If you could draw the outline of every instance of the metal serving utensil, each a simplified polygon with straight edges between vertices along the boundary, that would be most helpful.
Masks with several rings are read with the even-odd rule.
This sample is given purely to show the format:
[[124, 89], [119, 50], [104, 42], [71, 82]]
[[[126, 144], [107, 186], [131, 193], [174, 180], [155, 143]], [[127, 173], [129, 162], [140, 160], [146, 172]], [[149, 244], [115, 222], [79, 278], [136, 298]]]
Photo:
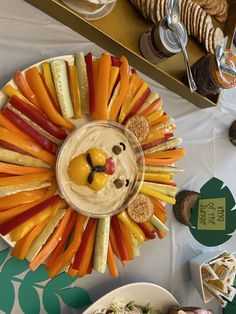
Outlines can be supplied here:
[[216, 61], [218, 68], [224, 72], [234, 76], [236, 76], [236, 68], [234, 62], [233, 62], [229, 60], [228, 59], [226, 63], [226, 53], [222, 45], [217, 45], [215, 54], [216, 56]]
[[[179, 31], [180, 18], [179, 9], [179, 4], [178, 0], [168, 0], [167, 17], [167, 24], [170, 29], [173, 30], [178, 40], [183, 53], [186, 68], [190, 91], [193, 92], [197, 90], [197, 87], [192, 74], [188, 56], [186, 49]], [[187, 33], [186, 29], [184, 27], [185, 32]]]

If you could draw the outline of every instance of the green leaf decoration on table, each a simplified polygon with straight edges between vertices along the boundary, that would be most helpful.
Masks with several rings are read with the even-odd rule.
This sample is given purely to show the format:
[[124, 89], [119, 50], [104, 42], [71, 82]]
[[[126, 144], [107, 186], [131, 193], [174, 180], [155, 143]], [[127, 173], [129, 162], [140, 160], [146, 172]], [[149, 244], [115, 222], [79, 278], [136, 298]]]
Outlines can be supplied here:
[[[223, 312], [225, 314], [235, 314], [236, 312], [236, 295], [231, 303], [229, 302], [228, 302], [226, 307]], [[233, 285], [236, 289], [236, 278], [235, 276], [234, 285]]]
[[[91, 300], [87, 291], [79, 287], [70, 287], [70, 285], [76, 281], [78, 277], [69, 277], [66, 273], [62, 273], [52, 279], [48, 279], [48, 272], [42, 264], [36, 271], [32, 272], [29, 268], [29, 264], [27, 260], [21, 261], [13, 257], [9, 256], [10, 250], [8, 247], [7, 249], [0, 251], [0, 263], [1, 267], [0, 276], [0, 287], [4, 287], [0, 293], [0, 309], [7, 314], [10, 314], [14, 308], [15, 298], [17, 298], [15, 294], [18, 290], [18, 301], [21, 309], [24, 314], [36, 314], [40, 313], [40, 309], [44, 308], [48, 314], [58, 314], [62, 313], [62, 305], [64, 304], [69, 307], [78, 309], [91, 304]], [[14, 289], [15, 283], [18, 283], [18, 289]], [[42, 294], [42, 305], [41, 303], [39, 293]], [[20, 312], [17, 308], [16, 311]]]
[[191, 224], [190, 231], [196, 240], [202, 244], [210, 247], [219, 245], [230, 239], [232, 235], [236, 228], [236, 216], [235, 201], [233, 196], [231, 192], [228, 187], [224, 185], [222, 181], [214, 177], [207, 182], [206, 182], [200, 190], [200, 197], [193, 209], [191, 215], [190, 222]]

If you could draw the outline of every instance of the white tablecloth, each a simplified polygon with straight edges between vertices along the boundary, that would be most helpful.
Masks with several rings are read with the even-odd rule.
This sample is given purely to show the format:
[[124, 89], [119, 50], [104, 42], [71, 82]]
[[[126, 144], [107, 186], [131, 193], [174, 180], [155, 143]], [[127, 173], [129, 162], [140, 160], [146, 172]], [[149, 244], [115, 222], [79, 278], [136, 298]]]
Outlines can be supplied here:
[[[177, 129], [175, 134], [183, 138], [183, 145], [186, 150], [186, 156], [177, 164], [185, 169], [185, 173], [177, 174], [175, 180], [180, 189], [188, 189], [198, 191], [203, 184], [214, 176], [224, 181], [234, 195], [236, 194], [236, 148], [228, 141], [228, 127], [236, 117], [236, 88], [222, 92], [218, 106], [214, 108], [202, 110], [155, 82], [145, 77], [153, 89], [157, 90], [164, 99], [164, 108], [176, 121]], [[204, 306], [199, 294], [191, 282], [188, 261], [203, 251], [218, 250], [222, 248], [232, 251], [236, 248], [236, 234], [221, 247], [211, 248], [204, 247], [193, 238], [187, 228], [177, 222], [170, 207], [168, 213], [168, 224], [170, 228], [170, 234], [163, 241], [157, 240], [150, 241], [141, 247], [141, 256], [128, 263], [125, 268], [120, 268], [120, 276], [116, 279], [96, 273], [78, 281], [78, 285], [86, 288], [94, 300], [114, 288], [127, 283], [139, 281], [146, 281], [155, 283], [169, 290], [177, 299], [181, 305], [187, 305]], [[74, 53], [82, 50], [86, 52], [91, 51], [96, 55], [103, 50], [67, 27], [58, 22], [22, 0], [0, 0], [0, 86], [4, 85], [12, 76], [15, 70], [21, 70], [35, 62], [51, 57]], [[214, 309], [216, 314], [222, 311], [213, 300], [207, 307]], [[20, 309], [16, 306], [12, 313], [21, 313]], [[5, 242], [1, 242], [2, 248]]]

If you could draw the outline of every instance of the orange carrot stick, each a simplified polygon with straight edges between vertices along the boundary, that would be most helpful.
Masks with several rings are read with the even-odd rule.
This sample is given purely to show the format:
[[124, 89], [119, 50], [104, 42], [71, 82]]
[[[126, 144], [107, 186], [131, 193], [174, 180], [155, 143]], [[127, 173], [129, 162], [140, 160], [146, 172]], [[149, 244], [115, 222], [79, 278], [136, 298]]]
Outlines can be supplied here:
[[53, 171], [47, 171], [49, 172], [44, 172], [36, 174], [23, 175], [19, 176], [13, 176], [2, 178], [0, 178], [0, 186], [9, 186], [21, 184], [37, 182], [42, 182], [49, 181], [53, 175], [54, 176], [55, 176], [55, 172]]
[[64, 119], [56, 110], [53, 105], [45, 87], [39, 72], [37, 68], [33, 67], [26, 71], [26, 78], [31, 88], [35, 94], [38, 100], [39, 104], [41, 108], [51, 120], [51, 121], [60, 126], [70, 129], [74, 129], [76, 127], [69, 121]]
[[35, 201], [17, 206], [5, 211], [1, 212], [0, 213], [0, 223], [6, 222], [7, 221], [12, 218], [29, 209], [30, 208], [39, 204], [45, 200], [49, 198], [56, 192], [57, 188], [56, 182], [57, 181], [53, 180], [49, 189], [44, 195], [44, 196], [36, 201]]
[[16, 71], [13, 77], [15, 83], [23, 95], [32, 103], [37, 107], [40, 109], [40, 108], [39, 104], [35, 95], [31, 89], [23, 73], [19, 71]]
[[43, 188], [31, 191], [29, 191], [19, 192], [15, 194], [11, 195], [1, 198], [0, 205], [0, 211], [4, 211], [17, 206], [28, 203], [33, 202], [38, 200], [44, 196], [47, 189]]
[[29, 266], [33, 271], [37, 269], [41, 263], [43, 263], [55, 248], [59, 242], [65, 230], [73, 212], [73, 210], [69, 207], [64, 215], [55, 231], [54, 231], [52, 235], [43, 247], [30, 263]]
[[154, 127], [158, 124], [160, 124], [168, 121], [169, 118], [168, 115], [164, 115], [160, 116], [160, 117], [156, 119], [151, 122], [150, 121], [150, 126], [153, 127]]
[[[67, 265], [72, 259], [79, 247], [80, 246], [83, 232], [85, 220], [85, 216], [78, 214], [75, 229], [74, 235], [73, 239], [66, 250], [59, 256], [52, 267], [49, 271], [49, 276], [50, 278], [54, 277], [59, 273], [61, 269]], [[74, 276], [77, 272], [77, 270], [76, 270]]]
[[51, 170], [46, 168], [34, 167], [29, 167], [17, 165], [1, 162], [0, 163], [0, 173], [4, 173], [16, 175], [22, 175], [33, 174], [37, 174], [51, 172]]
[[159, 208], [159, 210], [160, 210], [164, 213], [166, 213], [166, 209], [159, 200], [153, 197], [151, 197], [151, 200], [155, 208]]
[[120, 72], [120, 91], [118, 95], [114, 101], [110, 110], [110, 119], [112, 120], [116, 120], [118, 114], [123, 102], [124, 101], [128, 91], [129, 85], [129, 65], [127, 60], [126, 57], [122, 56], [120, 60], [121, 61]]
[[110, 275], [113, 277], [117, 277], [118, 275], [118, 271], [114, 256], [110, 240], [109, 239], [108, 248], [107, 264], [109, 271]]
[[120, 220], [119, 219], [120, 230], [121, 228], [121, 233], [123, 237], [126, 246], [127, 252], [127, 260], [132, 260], [134, 257], [133, 252], [133, 248], [131, 235], [129, 230], [124, 223]]
[[154, 166], [165, 166], [173, 164], [181, 158], [179, 157], [174, 157], [172, 158], [168, 158], [164, 159], [158, 158], [145, 158], [145, 165]]
[[53, 166], [55, 165], [56, 157], [50, 153], [46, 151], [37, 145], [32, 141], [26, 139], [18, 135], [18, 139], [16, 142], [16, 137], [15, 133], [1, 127], [0, 128], [0, 139], [16, 146], [20, 148], [25, 151], [31, 155], [44, 161], [50, 165]]
[[157, 110], [162, 106], [163, 102], [162, 98], [157, 98], [159, 99], [156, 99], [147, 107], [142, 111], [141, 110], [140, 115], [144, 115], [142, 116], [146, 117], [148, 116]]
[[110, 54], [106, 53], [102, 55], [99, 64], [98, 74], [97, 81], [97, 87], [95, 103], [95, 109], [94, 118], [97, 119], [102, 120], [106, 120], [108, 117], [107, 104], [108, 106], [109, 79], [111, 64], [111, 58]]
[[120, 253], [119, 252], [118, 243], [117, 243], [114, 231], [111, 227], [110, 230], [110, 232], [109, 239], [111, 243], [112, 249], [115, 255], [118, 257], [124, 267], [126, 265], [126, 261], [121, 261]]
[[19, 135], [24, 138], [32, 141], [32, 137], [31, 137], [24, 132], [19, 129], [9, 120], [1, 113], [3, 112], [0, 112], [0, 126], [1, 126]]
[[70, 221], [63, 234], [61, 239], [51, 254], [48, 261], [45, 266], [45, 267], [47, 270], [51, 268], [56, 261], [59, 256], [63, 251], [67, 241], [73, 228], [74, 228], [77, 218], [77, 212], [73, 211], [72, 216]]
[[185, 155], [185, 150], [184, 148], [180, 148], [178, 149], [162, 151], [148, 154], [145, 154], [145, 156], [149, 158], [149, 157], [152, 158], [166, 158], [181, 157]]

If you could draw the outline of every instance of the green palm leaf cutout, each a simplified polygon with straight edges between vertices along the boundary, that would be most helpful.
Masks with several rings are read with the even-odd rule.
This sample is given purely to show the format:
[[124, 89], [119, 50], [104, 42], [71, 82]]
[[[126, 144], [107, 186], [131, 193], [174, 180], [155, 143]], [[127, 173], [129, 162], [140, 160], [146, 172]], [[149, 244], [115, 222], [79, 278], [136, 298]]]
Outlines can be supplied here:
[[61, 290], [60, 290], [56, 293], [61, 297], [65, 304], [66, 304], [71, 307], [76, 308], [78, 308], [86, 306], [92, 303], [90, 298], [88, 294], [84, 289], [78, 287], [74, 287], [72, 288], [68, 288]]
[[45, 268], [44, 265], [40, 265], [37, 270], [33, 271], [29, 271], [24, 278], [24, 282], [27, 282], [28, 284], [32, 284], [32, 285], [36, 283], [42, 282], [48, 279], [48, 272]]
[[46, 287], [43, 291], [43, 295], [42, 300], [43, 298], [43, 304], [45, 309], [47, 313], [48, 314], [59, 314], [61, 313], [60, 304], [59, 298], [53, 293], [51, 289], [49, 289]]
[[4, 261], [5, 261], [7, 256], [8, 256], [10, 249], [11, 248], [8, 248], [0, 252], [0, 265], [2, 265]]
[[190, 221], [192, 226], [190, 227], [190, 231], [197, 241], [204, 245], [209, 246], [216, 246], [221, 244], [230, 239], [232, 235], [236, 228], [236, 215], [235, 202], [234, 198], [232, 194], [227, 186], [223, 186], [224, 184], [222, 181], [214, 177], [204, 184], [200, 191], [200, 198], [197, 203], [193, 208]]
[[11, 257], [11, 258], [7, 260], [3, 267], [2, 272], [4, 274], [9, 277], [11, 277], [19, 274], [23, 272], [28, 269], [28, 263], [26, 260], [20, 261], [17, 259], [13, 257]]
[[0, 304], [0, 310], [1, 310], [7, 314], [10, 314], [14, 305], [15, 297], [14, 287], [12, 283], [6, 275], [2, 273], [0, 273], [0, 285], [1, 289]]
[[61, 273], [57, 276], [48, 282], [46, 286], [47, 288], [52, 290], [55, 291], [61, 289], [63, 289], [70, 285], [79, 278], [75, 277], [72, 277], [68, 276], [64, 271], [63, 273]]
[[30, 285], [30, 284], [22, 282], [19, 288], [18, 298], [21, 309], [24, 314], [32, 314], [32, 313], [36, 314], [40, 313], [40, 300], [38, 294], [38, 293], [35, 288]]

